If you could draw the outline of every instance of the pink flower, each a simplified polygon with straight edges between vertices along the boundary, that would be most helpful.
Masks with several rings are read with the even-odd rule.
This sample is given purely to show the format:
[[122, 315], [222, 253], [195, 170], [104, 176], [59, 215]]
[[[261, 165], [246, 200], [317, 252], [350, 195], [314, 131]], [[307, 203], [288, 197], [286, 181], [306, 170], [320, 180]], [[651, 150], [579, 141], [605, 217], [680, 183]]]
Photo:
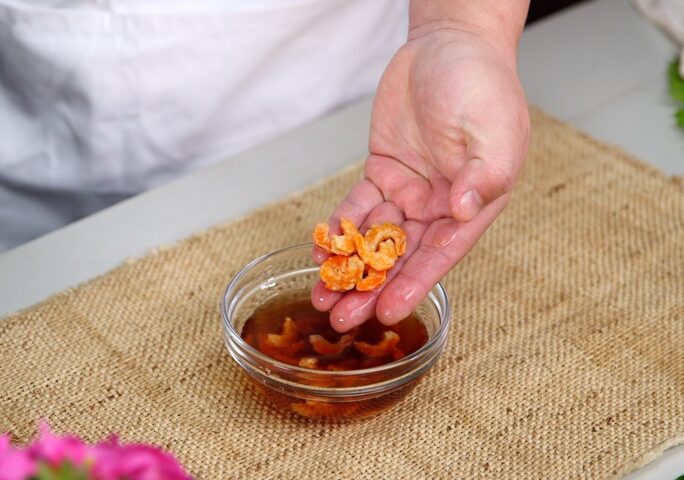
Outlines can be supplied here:
[[36, 467], [34, 462], [26, 451], [18, 451], [10, 449], [9, 443], [10, 439], [9, 435], [0, 435], [0, 480], [24, 480], [30, 478], [35, 472]]
[[56, 466], [66, 461], [76, 466], [81, 466], [89, 456], [89, 447], [79, 439], [73, 436], [57, 436], [52, 433], [49, 426], [44, 420], [39, 423], [39, 430], [40, 436], [28, 449], [28, 453], [37, 460], [45, 461], [51, 465]]
[[95, 460], [92, 471], [93, 476], [99, 480], [121, 480], [125, 479], [146, 480], [190, 480], [191, 478], [179, 465], [173, 456], [153, 446], [137, 444], [120, 445], [114, 436], [108, 441], [98, 444], [93, 451]]
[[74, 436], [57, 436], [52, 433], [47, 423], [41, 422], [39, 426], [40, 436], [31, 446], [23, 448], [11, 448], [9, 435], [0, 435], [0, 480], [27, 480], [46, 471], [51, 471], [66, 463], [73, 467], [74, 474], [84, 475], [93, 480], [190, 480], [191, 478], [176, 461], [173, 456], [153, 446], [138, 444], [120, 445], [115, 437], [94, 446], [89, 446]]

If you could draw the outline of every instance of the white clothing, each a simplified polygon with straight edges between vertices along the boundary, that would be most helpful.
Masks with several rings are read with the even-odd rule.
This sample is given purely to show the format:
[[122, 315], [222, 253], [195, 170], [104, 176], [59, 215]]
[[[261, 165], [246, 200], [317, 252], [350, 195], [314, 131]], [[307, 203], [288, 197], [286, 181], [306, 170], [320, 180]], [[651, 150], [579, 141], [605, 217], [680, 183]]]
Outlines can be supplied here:
[[48, 0], [34, 1], [0, 0], [0, 252], [87, 214], [197, 168], [215, 162], [374, 90], [386, 64], [407, 36], [408, 0]]
[[679, 73], [684, 77], [684, 0], [633, 0], [633, 4], [644, 16], [657, 25], [669, 35], [672, 39], [676, 41], [680, 48]]

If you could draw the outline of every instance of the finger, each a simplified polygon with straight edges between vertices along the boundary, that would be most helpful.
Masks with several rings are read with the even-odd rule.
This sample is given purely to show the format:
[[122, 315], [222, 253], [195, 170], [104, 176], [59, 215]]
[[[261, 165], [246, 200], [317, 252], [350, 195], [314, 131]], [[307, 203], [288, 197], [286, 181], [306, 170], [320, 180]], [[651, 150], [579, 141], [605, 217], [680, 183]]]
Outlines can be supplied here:
[[[368, 215], [360, 230], [363, 232], [374, 223], [391, 222], [400, 225], [404, 222], [404, 218], [403, 214], [398, 207], [390, 202], [383, 202], [372, 210]], [[311, 296], [312, 305], [319, 311], [330, 311], [337, 302], [342, 298], [344, 294], [340, 292], [334, 292], [327, 289], [323, 283], [319, 281], [313, 288]]]
[[[333, 329], [339, 332], [345, 332], [363, 323], [374, 315], [377, 301], [382, 291], [383, 286], [375, 290], [367, 292], [352, 291], [347, 293], [336, 303], [332, 309], [330, 318]], [[416, 251], [427, 226], [422, 223], [414, 221], [407, 221], [402, 226], [407, 235], [407, 250], [405, 255], [399, 258], [394, 267], [388, 271], [385, 285], [394, 278], [401, 269], [406, 260]]]
[[411, 195], [414, 200], [424, 203], [424, 197], [430, 194], [429, 187], [429, 183], [426, 176], [408, 167], [408, 166], [394, 158], [380, 155], [375, 155], [371, 154], [365, 162], [364, 171], [366, 178], [371, 180], [384, 194], [385, 200], [393, 200], [399, 196]]
[[367, 159], [365, 171], [366, 177], [375, 183], [384, 193], [385, 199], [394, 203], [405, 213], [406, 217], [426, 223], [431, 222], [438, 218], [451, 215], [448, 202], [451, 182], [437, 170], [429, 165], [425, 167], [427, 178], [395, 159], [377, 155], [372, 155]]
[[[340, 233], [339, 222], [341, 218], [348, 218], [356, 225], [362, 224], [366, 217], [373, 209], [384, 201], [383, 193], [370, 181], [365, 179], [355, 185], [333, 213], [328, 222], [330, 229], [330, 234], [335, 235]], [[327, 259], [328, 253], [318, 247], [314, 247], [313, 254], [313, 260], [319, 265]]]
[[514, 178], [514, 173], [511, 167], [505, 164], [496, 166], [479, 158], [475, 158], [468, 161], [461, 169], [455, 178], [451, 187], [449, 197], [449, 203], [453, 218], [460, 222], [469, 222], [487, 205], [511, 191]]
[[510, 195], [504, 195], [487, 206], [470, 222], [460, 223], [453, 219], [442, 219], [430, 225], [423, 236], [419, 247], [407, 260], [394, 279], [383, 290], [377, 303], [376, 310], [377, 317], [383, 324], [393, 325], [410, 315], [433, 287], [455, 264], [467, 254], [487, 228], [504, 208], [508, 201]]
[[328, 257], [329, 253], [321, 248], [314, 244], [312, 252], [312, 257], [315, 263], [318, 265], [322, 264]]
[[530, 134], [530, 126], [528, 110], [520, 84], [515, 83], [506, 85], [511, 90], [503, 93], [510, 99], [515, 99], [513, 103], [501, 102], [482, 110], [480, 115], [473, 115], [466, 127], [471, 135], [468, 142], [469, 159], [452, 179], [449, 201], [452, 216], [458, 221], [465, 222], [472, 220], [483, 208], [502, 196], [510, 192], [527, 153]]
[[405, 219], [403, 212], [392, 202], [383, 202], [383, 203], [374, 208], [368, 215], [361, 226], [359, 228], [360, 232], [365, 233], [372, 225], [381, 223], [388, 222], [398, 225], [402, 225], [404, 223]]
[[337, 302], [343, 297], [344, 293], [328, 290], [323, 282], [319, 280], [311, 291], [311, 301], [314, 308], [319, 311], [323, 312], [330, 311]]
[[[394, 203], [404, 212], [407, 217], [421, 221], [429, 221], [424, 216], [426, 212], [425, 207], [433, 192], [432, 185], [428, 179], [397, 160], [392, 158], [378, 155], [370, 155], [366, 161], [365, 172], [366, 177], [379, 187], [384, 194], [385, 199]], [[444, 200], [448, 199], [448, 190]], [[447, 201], [442, 203], [446, 205]]]

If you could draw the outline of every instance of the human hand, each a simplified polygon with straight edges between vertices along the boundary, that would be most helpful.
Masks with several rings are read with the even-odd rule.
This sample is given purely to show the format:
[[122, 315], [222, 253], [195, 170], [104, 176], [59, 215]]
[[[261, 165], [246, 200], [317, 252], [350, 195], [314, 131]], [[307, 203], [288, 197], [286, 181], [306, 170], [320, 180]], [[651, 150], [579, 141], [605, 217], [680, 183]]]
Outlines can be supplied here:
[[[391, 325], [408, 316], [439, 280], [464, 257], [509, 202], [512, 187], [526, 155], [530, 131], [527, 103], [516, 72], [514, 48], [502, 48], [470, 25], [441, 27], [415, 33], [391, 60], [380, 82], [373, 106], [369, 145], [370, 154], [365, 163], [365, 179], [354, 187], [330, 217], [331, 234], [337, 234], [340, 217], [350, 218], [363, 231], [375, 223], [387, 221], [403, 226], [408, 238], [407, 252], [388, 273], [388, 279], [382, 288], [369, 292], [352, 291], [344, 294], [328, 291], [320, 281], [312, 291], [312, 304], [321, 311], [330, 310], [332, 327], [341, 332], [349, 330], [376, 314], [381, 323]], [[320, 264], [328, 257], [325, 251], [314, 247], [314, 260]]]

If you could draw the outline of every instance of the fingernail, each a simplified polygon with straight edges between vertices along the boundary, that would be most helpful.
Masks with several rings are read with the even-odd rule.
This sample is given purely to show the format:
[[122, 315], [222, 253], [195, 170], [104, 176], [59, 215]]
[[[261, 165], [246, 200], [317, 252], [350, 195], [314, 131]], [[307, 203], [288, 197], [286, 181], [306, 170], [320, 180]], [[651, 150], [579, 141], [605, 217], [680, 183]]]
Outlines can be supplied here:
[[391, 309], [385, 309], [382, 313], [380, 318], [377, 319], [384, 325], [393, 325], [399, 322], [403, 317], [397, 315], [398, 312], [401, 316], [400, 310], [399, 312], [390, 310]]
[[331, 325], [334, 330], [340, 333], [346, 331], [346, 322], [344, 318], [331, 316]]
[[395, 300], [392, 304], [387, 306], [378, 312], [381, 316], [377, 318], [385, 325], [393, 325], [410, 315], [412, 310], [407, 306], [416, 304], [415, 300], [418, 294], [415, 285], [406, 282], [402, 282], [394, 287], [396, 288], [392, 293]]
[[404, 317], [398, 317], [396, 312], [392, 311], [388, 309], [383, 311], [381, 315], [378, 319], [383, 325], [389, 326], [394, 325], [400, 321]]
[[471, 189], [462, 194], [458, 200], [457, 204], [459, 216], [458, 220], [465, 222], [472, 220], [479, 212], [483, 207], [482, 199], [476, 191]]

